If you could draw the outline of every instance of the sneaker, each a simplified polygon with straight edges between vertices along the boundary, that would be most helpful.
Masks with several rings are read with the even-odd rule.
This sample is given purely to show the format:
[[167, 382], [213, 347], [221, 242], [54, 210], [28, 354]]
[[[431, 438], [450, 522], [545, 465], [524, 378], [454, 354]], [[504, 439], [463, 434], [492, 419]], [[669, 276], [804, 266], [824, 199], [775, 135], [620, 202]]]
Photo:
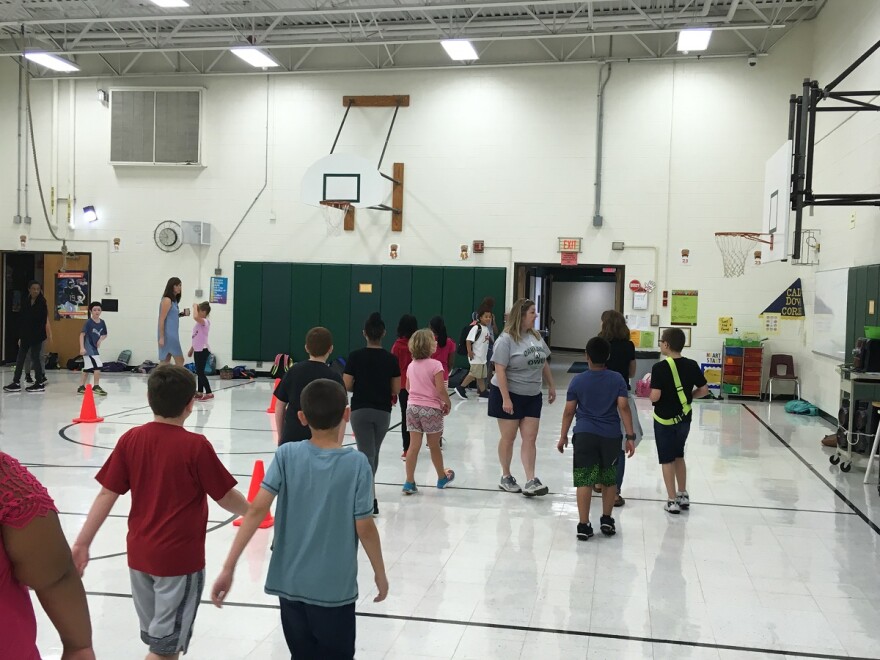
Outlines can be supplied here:
[[455, 474], [453, 470], [447, 469], [445, 472], [445, 476], [437, 481], [437, 488], [442, 489], [446, 488], [448, 484], [452, 482], [455, 478]]
[[402, 489], [402, 492], [407, 495], [411, 495], [417, 493], [418, 491], [416, 484], [413, 482], [405, 482]]
[[610, 516], [602, 515], [600, 521], [600, 528], [602, 532], [606, 536], [613, 536], [616, 532], [615, 526], [615, 522], [614, 518]]
[[373, 515], [378, 517], [379, 513], [379, 509], [377, 499], [374, 499], [373, 504]]
[[626, 500], [621, 496], [618, 494], [613, 505], [615, 508], [622, 507], [626, 504]]
[[93, 389], [93, 393], [102, 396], [107, 396], [107, 392], [102, 388], [99, 386], [94, 386]]
[[591, 523], [587, 522], [588, 523], [578, 523], [577, 528], [577, 536], [578, 540], [585, 541], [594, 536], [594, 532]]
[[459, 386], [459, 387], [454, 388], [455, 392], [460, 399], [464, 400], [468, 400], [468, 396], [466, 391], [464, 387]]
[[8, 385], [3, 387], [4, 392], [20, 392], [22, 388], [18, 382], [13, 382]]
[[681, 491], [676, 495], [676, 500], [681, 510], [688, 510], [690, 506], [690, 502], [689, 497], [687, 491]]
[[674, 500], [668, 500], [665, 506], [665, 511], [671, 514], [680, 514], [681, 510], [679, 504]]
[[35, 382], [34, 381], [33, 377], [29, 374], [27, 374], [25, 378], [26, 382], [27, 383], [32, 384]]
[[48, 384], [48, 380], [46, 376], [44, 375], [39, 382], [44, 385], [44, 386]]
[[45, 386], [41, 383], [37, 383], [25, 388], [25, 391], [32, 393], [40, 393], [45, 392]]
[[477, 399], [481, 402], [488, 402], [489, 398], [489, 395], [488, 390], [485, 390], [479, 394]]
[[77, 390], [77, 394], [82, 395], [85, 393], [86, 389], [87, 388], [83, 385], [80, 385]]
[[518, 493], [523, 492], [521, 488], [518, 484], [515, 478], [511, 475], [508, 475], [501, 478], [499, 485], [499, 489], [512, 493]]
[[549, 492], [549, 488], [545, 486], [537, 477], [529, 481], [528, 481], [522, 491], [523, 495], [527, 497], [540, 496], [544, 496]]

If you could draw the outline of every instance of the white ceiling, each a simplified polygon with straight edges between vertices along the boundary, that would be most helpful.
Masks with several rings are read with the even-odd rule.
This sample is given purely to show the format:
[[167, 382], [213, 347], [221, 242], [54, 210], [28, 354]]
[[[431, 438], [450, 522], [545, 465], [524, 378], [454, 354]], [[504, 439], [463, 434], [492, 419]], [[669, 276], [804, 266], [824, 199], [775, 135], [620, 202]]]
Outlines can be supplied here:
[[[188, 9], [162, 9], [147, 0], [0, 0], [0, 56], [15, 57], [28, 48], [67, 55], [82, 69], [78, 76], [169, 75], [261, 73], [229, 54], [228, 48], [250, 43], [264, 48], [282, 63], [281, 72], [343, 71], [525, 65], [617, 60], [650, 60], [698, 56], [676, 52], [677, 31], [687, 27], [710, 27], [715, 30], [705, 58], [763, 56], [800, 22], [816, 17], [826, 0], [583, 0], [579, 2], [496, 0], [469, 1], [419, 0], [192, 0]], [[481, 59], [467, 64], [451, 62], [438, 42], [449, 37], [473, 40]], [[29, 69], [38, 77], [56, 75], [32, 64]]]

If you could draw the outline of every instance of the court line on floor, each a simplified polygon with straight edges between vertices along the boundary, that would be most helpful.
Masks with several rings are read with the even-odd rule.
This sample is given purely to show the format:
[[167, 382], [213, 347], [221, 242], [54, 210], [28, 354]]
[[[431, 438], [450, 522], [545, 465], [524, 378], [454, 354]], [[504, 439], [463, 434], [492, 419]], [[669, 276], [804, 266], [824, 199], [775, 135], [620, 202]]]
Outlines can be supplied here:
[[[406, 615], [357, 611], [356, 616], [361, 617], [409, 622], [432, 623], [444, 625], [535, 633], [554, 634], [575, 637], [582, 637], [642, 643], [659, 644], [681, 647], [702, 648], [760, 654], [804, 658], [815, 658], [823, 660], [838, 660], [842, 656], [828, 654], [714, 643], [679, 640], [620, 634], [549, 628], [475, 621], [467, 621]], [[233, 607], [255, 609], [276, 610], [280, 609], [279, 605], [264, 603], [250, 603], [226, 601], [223, 607]], [[132, 599], [132, 594], [94, 591], [85, 591], [88, 596]], [[854, 660], [877, 660], [871, 658], [855, 656], [845, 656]], [[201, 605], [213, 605], [211, 600], [200, 600]]]
[[784, 446], [811, 472], [827, 486], [837, 497], [869, 526], [876, 534], [880, 535], [880, 528], [854, 503], [849, 499], [827, 479], [778, 433], [755, 412], [746, 404], [741, 404], [746, 410]]
[[[77, 516], [84, 517], [88, 516], [88, 512], [82, 513], [78, 512], [74, 512], [58, 511], [57, 515]], [[107, 516], [109, 518], [122, 518], [126, 519], [130, 516], [127, 514], [112, 514], [112, 513]], [[212, 520], [208, 519], [207, 522], [209, 524], [213, 524], [218, 525], [226, 521]]]

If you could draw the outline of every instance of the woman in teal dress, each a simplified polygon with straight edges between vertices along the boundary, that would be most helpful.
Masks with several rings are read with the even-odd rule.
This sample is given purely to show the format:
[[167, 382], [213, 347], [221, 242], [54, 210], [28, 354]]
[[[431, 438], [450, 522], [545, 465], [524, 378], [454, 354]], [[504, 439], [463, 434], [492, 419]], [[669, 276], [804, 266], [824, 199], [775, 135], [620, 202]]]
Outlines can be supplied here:
[[182, 313], [178, 306], [181, 298], [182, 286], [181, 279], [172, 276], [167, 282], [160, 305], [158, 325], [158, 359], [161, 364], [168, 364], [173, 356], [176, 365], [182, 366], [184, 362], [183, 352], [179, 337], [179, 317], [188, 316], [190, 311], [187, 307]]

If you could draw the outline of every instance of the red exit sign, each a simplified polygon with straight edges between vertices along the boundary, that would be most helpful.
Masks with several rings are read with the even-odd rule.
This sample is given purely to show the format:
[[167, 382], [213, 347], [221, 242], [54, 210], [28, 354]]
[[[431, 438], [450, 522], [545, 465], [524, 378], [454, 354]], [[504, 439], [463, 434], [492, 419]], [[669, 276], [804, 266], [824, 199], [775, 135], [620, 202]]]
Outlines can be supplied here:
[[577, 237], [559, 237], [559, 243], [558, 252], [575, 252], [579, 253], [582, 251], [581, 246], [581, 238]]

